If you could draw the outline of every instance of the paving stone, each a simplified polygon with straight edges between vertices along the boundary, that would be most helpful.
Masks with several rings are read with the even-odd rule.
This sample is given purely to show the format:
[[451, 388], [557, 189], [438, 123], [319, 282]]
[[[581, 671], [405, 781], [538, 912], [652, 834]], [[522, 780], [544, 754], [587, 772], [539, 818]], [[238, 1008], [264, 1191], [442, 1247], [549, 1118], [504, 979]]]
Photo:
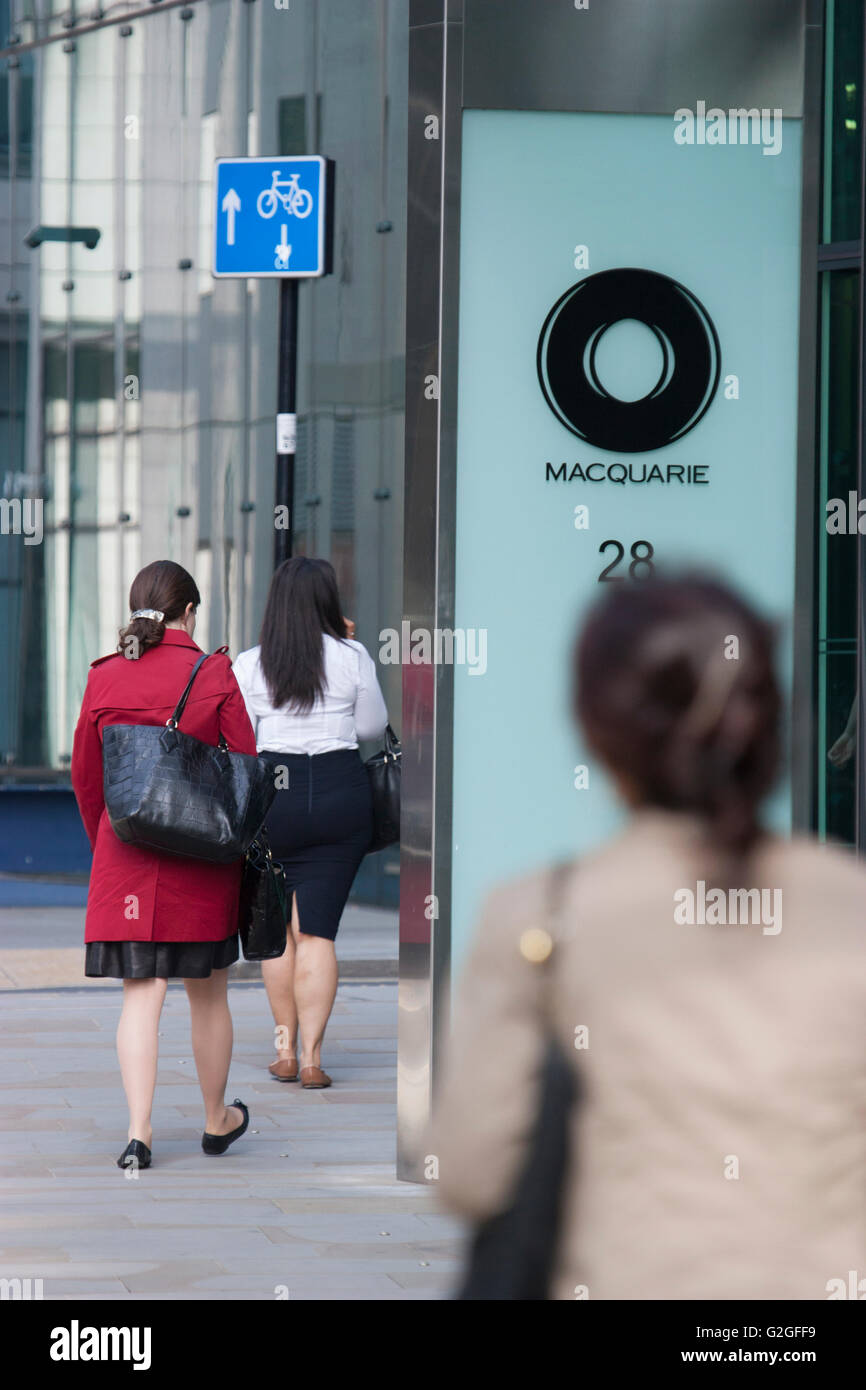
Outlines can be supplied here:
[[[68, 1228], [90, 1228], [93, 1224], [93, 1216], [82, 1213], [62, 1211], [53, 1211], [51, 1218], [51, 1228], [53, 1232]], [[9, 1237], [10, 1233], [20, 1230], [33, 1230], [33, 1215], [28, 1211], [12, 1215], [8, 1213], [0, 1214], [0, 1243], [4, 1236]], [[132, 1222], [126, 1217], [112, 1214], [110, 1219], [114, 1225], [124, 1225], [131, 1228]]]
[[196, 1236], [195, 1228], [201, 1226], [225, 1228], [237, 1226], [261, 1228], [261, 1223], [274, 1220], [278, 1212], [273, 1203], [250, 1198], [248, 1194], [244, 1194], [243, 1200], [237, 1200], [237, 1194], [226, 1200], [216, 1200], [209, 1194], [193, 1202], [188, 1202], [180, 1219], [167, 1202], [159, 1202], [157, 1213], [150, 1209], [132, 1222], [136, 1229], [145, 1225], [148, 1230], [180, 1228], [189, 1231], [192, 1238]]
[[32, 1265], [34, 1260], [65, 1261], [69, 1258], [67, 1252], [58, 1247], [36, 1245], [7, 1245], [0, 1243], [0, 1268], [5, 1269], [9, 1265], [15, 1264], [20, 1265], [22, 1261]]
[[430, 1297], [431, 1290], [437, 1290], [445, 1298], [452, 1296], [458, 1287], [460, 1271], [456, 1268], [450, 1271], [431, 1270], [427, 1269], [390, 1271], [389, 1276], [403, 1288], [415, 1290], [420, 1297]]
[[12, 1010], [8, 1009], [4, 1000], [3, 1034], [28, 1033], [32, 1030], [43, 1035], [47, 1033], [66, 1035], [71, 1032], [94, 1031], [98, 1030], [98, 1025], [92, 1018], [77, 1018], [66, 1013], [60, 1018], [56, 1012], [52, 1015], [47, 1009], [48, 999], [45, 1003], [46, 1013], [38, 1015], [38, 1029], [34, 1029], [33, 1011], [16, 1017]]
[[112, 1278], [97, 1280], [88, 1277], [86, 1281], [79, 1279], [52, 1280], [44, 1290], [45, 1300], [71, 1301], [122, 1300], [131, 1298], [129, 1291], [120, 1280]]
[[197, 1280], [210, 1274], [225, 1274], [226, 1270], [216, 1260], [186, 1259], [178, 1259], [171, 1262], [162, 1263], [141, 1273], [124, 1275], [122, 1281], [125, 1286], [131, 1293], [146, 1294], [150, 1291], [165, 1292], [169, 1290], [180, 1292], [191, 1289]]

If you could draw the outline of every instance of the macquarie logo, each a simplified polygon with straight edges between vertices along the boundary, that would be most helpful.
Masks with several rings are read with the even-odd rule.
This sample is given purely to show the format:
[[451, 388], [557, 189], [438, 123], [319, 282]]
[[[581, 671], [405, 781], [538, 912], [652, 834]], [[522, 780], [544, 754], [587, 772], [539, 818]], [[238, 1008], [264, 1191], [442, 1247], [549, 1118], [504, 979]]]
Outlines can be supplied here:
[[[552, 412], [566, 428], [590, 445], [612, 452], [637, 453], [660, 449], [683, 437], [699, 423], [711, 404], [719, 383], [721, 354], [717, 331], [706, 309], [688, 288], [667, 276], [645, 269], [621, 267], [591, 275], [566, 291], [547, 314], [537, 345], [537, 370], [541, 389]], [[646, 396], [630, 402], [611, 395], [600, 379], [595, 361], [599, 343], [607, 330], [623, 320], [635, 320], [650, 329], [661, 348], [662, 366], [658, 380]]]
[[73, 1319], [69, 1327], [57, 1326], [51, 1332], [50, 1359], [57, 1361], [120, 1361], [131, 1362], [135, 1371], [151, 1369], [151, 1327], [109, 1327], [81, 1326], [78, 1320]]

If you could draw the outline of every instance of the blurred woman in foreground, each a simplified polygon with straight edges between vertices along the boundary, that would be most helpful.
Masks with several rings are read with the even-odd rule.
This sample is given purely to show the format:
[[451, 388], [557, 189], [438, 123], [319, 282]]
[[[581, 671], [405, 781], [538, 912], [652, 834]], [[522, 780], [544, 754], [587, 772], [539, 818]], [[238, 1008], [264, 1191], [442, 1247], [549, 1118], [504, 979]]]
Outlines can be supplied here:
[[571, 1149], [551, 1296], [561, 1299], [823, 1299], [866, 1264], [866, 875], [851, 856], [802, 839], [784, 840], [762, 830], [758, 809], [778, 770], [780, 706], [770, 628], [733, 593], [709, 580], [652, 580], [613, 589], [590, 615], [574, 653], [574, 708], [593, 753], [606, 766], [631, 814], [625, 830], [566, 872], [553, 919], [548, 910], [550, 875], [541, 873], [501, 888], [489, 897], [465, 972], [432, 1141], [444, 1204], [477, 1223], [505, 1209], [527, 1160], [547, 1039], [552, 1034], [572, 1065], [581, 1095], [570, 1116]]

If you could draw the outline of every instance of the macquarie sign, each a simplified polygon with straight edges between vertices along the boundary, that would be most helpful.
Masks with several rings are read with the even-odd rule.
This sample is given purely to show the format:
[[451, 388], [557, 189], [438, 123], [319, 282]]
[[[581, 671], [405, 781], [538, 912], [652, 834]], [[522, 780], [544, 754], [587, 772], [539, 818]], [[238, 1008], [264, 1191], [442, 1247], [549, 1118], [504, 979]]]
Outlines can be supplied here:
[[[455, 668], [452, 942], [459, 963], [481, 900], [492, 883], [565, 854], [580, 853], [614, 830], [621, 816], [611, 790], [569, 726], [567, 665], [576, 623], [607, 582], [639, 582], [656, 568], [696, 564], [729, 578], [769, 612], [784, 620], [793, 606], [800, 241], [800, 123], [773, 112], [772, 142], [684, 140], [682, 113], [671, 117], [467, 110], [463, 128], [457, 465], [456, 626], [487, 631], [485, 678], [472, 681]], [[783, 826], [789, 813], [784, 790], [773, 808]]]

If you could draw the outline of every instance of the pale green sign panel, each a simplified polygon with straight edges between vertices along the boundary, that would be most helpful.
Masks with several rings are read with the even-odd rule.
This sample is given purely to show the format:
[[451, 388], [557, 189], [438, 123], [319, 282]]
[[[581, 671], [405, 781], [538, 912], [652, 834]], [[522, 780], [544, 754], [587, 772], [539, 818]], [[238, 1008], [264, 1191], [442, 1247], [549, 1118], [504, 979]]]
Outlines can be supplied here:
[[[456, 605], [457, 627], [486, 633], [486, 662], [455, 666], [453, 952], [458, 965], [483, 897], [491, 884], [566, 853], [579, 853], [611, 832], [620, 816], [612, 794], [569, 726], [566, 664], [578, 617], [607, 581], [693, 561], [729, 577], [770, 613], [787, 622], [793, 608], [800, 241], [801, 123], [773, 118], [755, 129], [717, 120], [713, 144], [708, 121], [676, 122], [675, 117], [470, 111], [464, 115], [461, 228]], [[777, 824], [790, 821], [785, 787], [772, 808]]]

